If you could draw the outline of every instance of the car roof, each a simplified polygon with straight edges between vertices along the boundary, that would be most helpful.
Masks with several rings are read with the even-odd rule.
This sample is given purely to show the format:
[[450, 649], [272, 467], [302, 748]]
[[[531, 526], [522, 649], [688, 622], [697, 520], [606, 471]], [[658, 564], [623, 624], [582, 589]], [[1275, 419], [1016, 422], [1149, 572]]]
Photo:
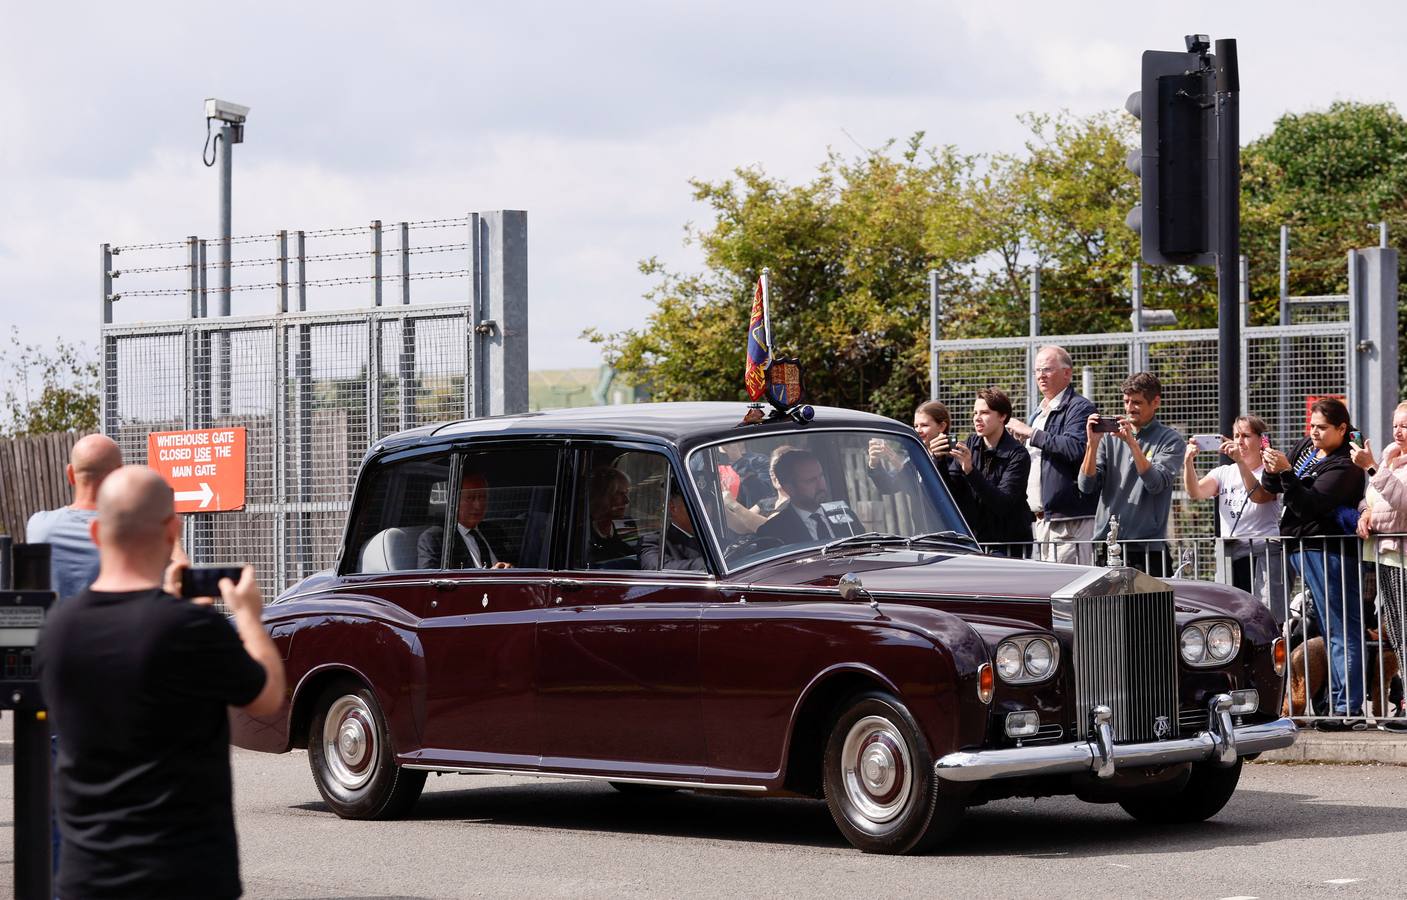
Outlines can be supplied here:
[[750, 406], [740, 402], [666, 402], [574, 408], [470, 419], [428, 425], [391, 435], [374, 444], [372, 454], [420, 446], [462, 443], [478, 438], [571, 437], [634, 440], [670, 444], [685, 452], [701, 444], [733, 436], [740, 438], [839, 427], [891, 430], [910, 435], [912, 431], [895, 420], [880, 415], [831, 407], [814, 407], [814, 419], [805, 425], [779, 415], [749, 426], [741, 423]]

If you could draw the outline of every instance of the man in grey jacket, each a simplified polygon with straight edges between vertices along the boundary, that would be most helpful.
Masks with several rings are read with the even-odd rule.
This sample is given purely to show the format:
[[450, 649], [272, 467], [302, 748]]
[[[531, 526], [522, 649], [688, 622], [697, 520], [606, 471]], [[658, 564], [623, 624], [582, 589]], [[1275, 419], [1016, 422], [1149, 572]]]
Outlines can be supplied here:
[[1178, 432], [1157, 420], [1156, 414], [1161, 402], [1161, 384], [1153, 373], [1140, 372], [1128, 377], [1122, 384], [1125, 415], [1118, 420], [1118, 430], [1113, 433], [1098, 433], [1099, 414], [1090, 415], [1086, 422], [1088, 444], [1077, 483], [1081, 492], [1099, 495], [1095, 521], [1095, 539], [1100, 542], [1108, 537], [1111, 516], [1118, 516], [1120, 538], [1128, 543], [1123, 552], [1128, 565], [1159, 577], [1173, 574], [1165, 541], [1173, 489], [1176, 485], [1186, 441]]

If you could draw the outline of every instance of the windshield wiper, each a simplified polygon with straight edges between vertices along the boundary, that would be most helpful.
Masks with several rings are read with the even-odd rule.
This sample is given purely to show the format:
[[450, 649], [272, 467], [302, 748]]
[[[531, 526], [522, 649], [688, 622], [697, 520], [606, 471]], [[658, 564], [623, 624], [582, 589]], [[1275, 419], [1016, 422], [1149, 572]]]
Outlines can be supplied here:
[[981, 546], [976, 539], [965, 533], [952, 530], [943, 530], [910, 537], [907, 541], [908, 545], [933, 543], [944, 544], [956, 544], [969, 547], [981, 551]]
[[896, 534], [871, 531], [834, 540], [826, 544], [822, 548], [823, 555], [834, 549], [851, 546], [882, 544], [905, 544], [908, 539]]

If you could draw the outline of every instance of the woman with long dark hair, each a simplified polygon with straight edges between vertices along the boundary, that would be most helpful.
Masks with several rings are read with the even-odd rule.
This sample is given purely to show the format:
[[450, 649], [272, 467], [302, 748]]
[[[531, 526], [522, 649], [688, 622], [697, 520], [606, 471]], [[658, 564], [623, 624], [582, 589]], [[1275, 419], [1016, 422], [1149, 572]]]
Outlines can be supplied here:
[[[1363, 638], [1358, 566], [1358, 538], [1350, 521], [1364, 495], [1364, 472], [1350, 460], [1350, 416], [1343, 403], [1335, 399], [1321, 399], [1310, 407], [1309, 435], [1296, 444], [1290, 455], [1270, 448], [1262, 453], [1265, 469], [1264, 488], [1283, 496], [1284, 508], [1280, 529], [1283, 536], [1296, 538], [1289, 549], [1291, 565], [1303, 578], [1313, 600], [1314, 610], [1327, 638], [1331, 714], [1338, 717], [1360, 716], [1363, 708]], [[1345, 724], [1325, 722], [1320, 727], [1330, 729], [1342, 728]]]

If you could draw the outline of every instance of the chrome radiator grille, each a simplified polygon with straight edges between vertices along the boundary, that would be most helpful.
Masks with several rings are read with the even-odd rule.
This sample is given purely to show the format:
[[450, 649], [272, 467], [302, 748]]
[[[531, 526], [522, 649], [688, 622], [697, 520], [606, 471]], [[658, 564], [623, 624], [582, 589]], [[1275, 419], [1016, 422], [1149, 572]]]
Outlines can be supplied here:
[[1104, 596], [1075, 597], [1073, 604], [1074, 664], [1076, 683], [1076, 727], [1079, 738], [1091, 737], [1090, 708], [1100, 704], [1111, 707], [1113, 737], [1117, 742], [1150, 741], [1176, 736], [1178, 728], [1177, 644], [1172, 591]]

